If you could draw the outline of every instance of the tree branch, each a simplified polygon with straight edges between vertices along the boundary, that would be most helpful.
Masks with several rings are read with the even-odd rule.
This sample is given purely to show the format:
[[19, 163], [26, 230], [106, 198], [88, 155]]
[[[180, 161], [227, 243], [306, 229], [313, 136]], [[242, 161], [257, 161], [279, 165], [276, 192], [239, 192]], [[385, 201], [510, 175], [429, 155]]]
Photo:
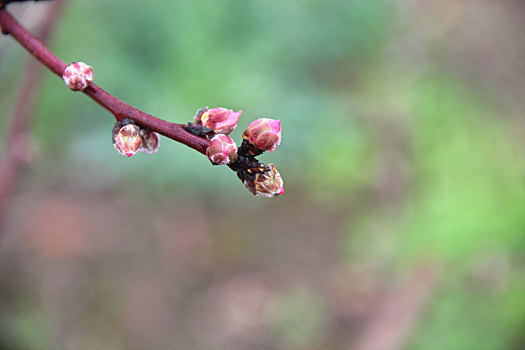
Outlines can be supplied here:
[[[196, 136], [186, 131], [184, 124], [173, 123], [157, 118], [142, 111], [118, 99], [96, 85], [91, 83], [83, 92], [114, 115], [118, 121], [127, 118], [131, 119], [142, 126], [190, 147], [205, 155], [209, 143], [206, 139]], [[0, 8], [0, 26], [2, 33], [11, 35], [16, 40], [33, 56], [55, 74], [61, 77], [67, 65], [48, 50], [44, 44], [29, 32], [4, 8]]]
[[[211, 155], [206, 152], [211, 142], [201, 133], [205, 130], [211, 131], [215, 134], [228, 134], [236, 125], [241, 111], [235, 112], [223, 108], [201, 109], [195, 117], [196, 123], [181, 124], [173, 123], [152, 116], [122, 101], [91, 82], [92, 78], [91, 68], [87, 67], [86, 72], [71, 73], [70, 69], [81, 69], [75, 66], [82, 66], [80, 62], [69, 67], [46, 48], [44, 44], [25, 29], [5, 8], [2, 1], [0, 0], [0, 28], [2, 33], [11, 35], [17, 41], [40, 62], [54, 73], [65, 80], [69, 88], [73, 90], [79, 90], [74, 79], [70, 80], [73, 74], [78, 75], [74, 78], [86, 80], [81, 84], [83, 92], [114, 115], [118, 122], [127, 123], [122, 129], [132, 122], [143, 130], [153, 131], [186, 145], [207, 156], [215, 164], [227, 164], [214, 162]], [[237, 156], [228, 165], [237, 175], [250, 192], [256, 196], [275, 197], [284, 194], [283, 182], [279, 173], [273, 164], [265, 165], [254, 158], [265, 151], [272, 151], [281, 143], [281, 126], [280, 121], [266, 118], [259, 118], [252, 122], [243, 134], [243, 143], [237, 151]], [[116, 148], [120, 141], [121, 147], [130, 148], [124, 154], [128, 156], [133, 155], [142, 144], [133, 141], [133, 128], [128, 128], [129, 136], [124, 136], [115, 143]], [[226, 145], [218, 139], [217, 147], [211, 151], [222, 158]], [[118, 129], [117, 136], [123, 131]], [[228, 143], [235, 143], [228, 138]], [[83, 73], [87, 77], [81, 77]]]

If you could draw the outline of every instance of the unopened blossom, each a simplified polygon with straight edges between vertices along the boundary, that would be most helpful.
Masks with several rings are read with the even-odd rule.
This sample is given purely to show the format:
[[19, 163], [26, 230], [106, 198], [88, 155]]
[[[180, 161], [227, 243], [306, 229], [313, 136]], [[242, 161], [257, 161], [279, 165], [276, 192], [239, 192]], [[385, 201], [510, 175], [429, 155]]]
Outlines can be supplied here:
[[142, 142], [139, 129], [136, 125], [132, 124], [128, 124], [121, 127], [113, 133], [113, 144], [117, 151], [121, 154], [129, 157], [135, 154], [140, 150]]
[[202, 110], [198, 112], [195, 118], [197, 122], [202, 124], [203, 126], [213, 130], [217, 134], [228, 134], [236, 128], [239, 117], [242, 113], [242, 110], [235, 112], [233, 110], [220, 107], [215, 108]]
[[257, 173], [255, 179], [252, 181], [245, 180], [244, 183], [245, 185], [254, 195], [259, 196], [269, 197], [269, 198], [278, 196], [284, 194], [283, 180], [282, 179], [274, 164], [269, 164], [269, 169], [262, 173]]
[[242, 137], [258, 149], [264, 151], [273, 151], [280, 144], [282, 135], [281, 132], [281, 127], [280, 120], [277, 120], [265, 118], [259, 118], [252, 122], [244, 132]]
[[139, 133], [139, 134], [141, 138], [141, 145], [139, 149], [140, 152], [148, 154], [153, 154], [157, 152], [159, 147], [159, 136], [157, 133], [145, 128], [140, 128]]
[[206, 155], [213, 164], [218, 165], [222, 165], [229, 164], [233, 162], [237, 159], [237, 146], [235, 142], [229, 137], [223, 134], [218, 134], [211, 139], [208, 147], [206, 151]]
[[74, 91], [82, 91], [92, 82], [93, 78], [93, 72], [91, 66], [88, 65], [82, 62], [74, 62], [66, 67], [62, 75], [63, 80], [69, 88]]

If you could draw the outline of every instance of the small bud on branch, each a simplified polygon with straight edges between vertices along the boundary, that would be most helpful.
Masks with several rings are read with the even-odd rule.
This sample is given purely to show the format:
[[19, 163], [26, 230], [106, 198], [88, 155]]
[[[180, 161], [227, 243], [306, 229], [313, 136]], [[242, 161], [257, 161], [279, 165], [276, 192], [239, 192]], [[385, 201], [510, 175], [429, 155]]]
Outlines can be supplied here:
[[146, 154], [155, 154], [158, 150], [160, 141], [157, 133], [147, 129], [141, 126], [139, 133], [142, 142], [139, 151]]
[[242, 109], [235, 113], [233, 110], [220, 107], [216, 107], [208, 110], [203, 111], [198, 117], [196, 121], [201, 123], [204, 127], [212, 129], [216, 134], [224, 134], [226, 135], [230, 133], [236, 128], [237, 124], [239, 118], [242, 113]]
[[112, 136], [114, 148], [121, 154], [130, 157], [137, 153], [141, 147], [142, 141], [139, 128], [129, 119], [125, 119], [121, 121], [116, 123], [113, 129]]
[[68, 88], [74, 91], [82, 91], [92, 82], [93, 78], [93, 72], [91, 66], [88, 65], [82, 62], [74, 62], [66, 67], [62, 75], [62, 77]]
[[245, 180], [244, 183], [247, 188], [256, 196], [262, 196], [270, 198], [280, 195], [284, 194], [283, 182], [281, 177], [274, 164], [270, 163], [268, 169], [261, 173], [257, 173], [254, 180]]
[[265, 118], [259, 118], [252, 122], [248, 127], [243, 134], [243, 139], [246, 140], [256, 148], [262, 151], [268, 151], [272, 152], [280, 144], [282, 135], [281, 134], [281, 129], [280, 120], [276, 120]]
[[237, 160], [237, 146], [231, 138], [226, 135], [218, 134], [212, 138], [206, 152], [207, 156], [214, 165], [222, 165], [229, 164]]

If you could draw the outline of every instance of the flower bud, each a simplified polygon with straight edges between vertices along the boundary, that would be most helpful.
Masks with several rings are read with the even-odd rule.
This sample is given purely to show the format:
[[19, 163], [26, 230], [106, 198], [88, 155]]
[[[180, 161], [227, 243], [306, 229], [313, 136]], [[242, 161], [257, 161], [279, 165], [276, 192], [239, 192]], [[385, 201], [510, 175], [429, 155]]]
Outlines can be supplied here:
[[197, 122], [200, 122], [203, 126], [211, 129], [217, 134], [224, 134], [226, 135], [233, 131], [237, 125], [238, 120], [242, 112], [242, 109], [235, 113], [233, 110], [220, 107], [216, 107], [208, 110], [199, 110], [195, 118]]
[[281, 129], [280, 120], [276, 120], [265, 118], [259, 118], [250, 124], [243, 134], [243, 139], [247, 140], [250, 144], [263, 151], [269, 150], [271, 152], [281, 143]]
[[129, 157], [137, 153], [141, 147], [142, 142], [139, 129], [136, 125], [131, 123], [118, 128], [116, 127], [113, 133], [113, 144], [117, 151], [121, 154]]
[[145, 128], [140, 128], [139, 134], [141, 139], [141, 145], [139, 151], [143, 153], [149, 154], [153, 154], [157, 152], [158, 151], [159, 143], [159, 137], [157, 133]]
[[75, 62], [66, 67], [63, 73], [62, 77], [64, 81], [69, 88], [74, 91], [81, 91], [85, 89], [93, 79], [93, 72], [91, 66], [88, 65], [82, 62]]
[[207, 156], [213, 164], [218, 165], [222, 165], [229, 164], [233, 162], [237, 159], [237, 147], [235, 142], [231, 138], [227, 136], [222, 134], [218, 134], [211, 139], [208, 147], [206, 151]]
[[274, 164], [269, 164], [269, 169], [268, 169], [262, 173], [257, 173], [254, 181], [244, 181], [245, 186], [256, 196], [262, 196], [271, 198], [284, 194], [283, 180], [282, 179]]
[[197, 111], [194, 117], [194, 119], [196, 122], [201, 124], [201, 118], [203, 114], [209, 110], [208, 106], [205, 107], [198, 110]]

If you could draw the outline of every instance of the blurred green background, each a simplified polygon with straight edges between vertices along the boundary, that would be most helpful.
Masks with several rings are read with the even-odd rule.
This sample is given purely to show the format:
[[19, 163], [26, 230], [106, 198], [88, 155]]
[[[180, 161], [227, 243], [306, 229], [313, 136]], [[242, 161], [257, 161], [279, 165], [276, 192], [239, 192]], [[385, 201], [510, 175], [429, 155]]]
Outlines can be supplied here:
[[[430, 349], [525, 349], [525, 41], [525, 3], [520, 0], [481, 1], [349, 0], [266, 0], [90, 1], [69, 0], [49, 47], [65, 62], [83, 61], [93, 66], [96, 83], [121, 99], [153, 115], [184, 124], [203, 106], [243, 109], [239, 125], [232, 135], [239, 143], [244, 127], [259, 116], [281, 119], [283, 130], [282, 146], [260, 159], [276, 164], [285, 182], [286, 194], [276, 199], [254, 198], [227, 167], [211, 167], [207, 159], [191, 149], [162, 137], [159, 153], [126, 158], [116, 153], [111, 143], [112, 116], [85, 96], [65, 89], [62, 81], [47, 71], [40, 87], [33, 128], [35, 157], [20, 178], [0, 242], [0, 348], [13, 349]], [[0, 38], [0, 128], [5, 129], [27, 54], [8, 35]], [[11, 5], [16, 17], [31, 28], [48, 3]]]

